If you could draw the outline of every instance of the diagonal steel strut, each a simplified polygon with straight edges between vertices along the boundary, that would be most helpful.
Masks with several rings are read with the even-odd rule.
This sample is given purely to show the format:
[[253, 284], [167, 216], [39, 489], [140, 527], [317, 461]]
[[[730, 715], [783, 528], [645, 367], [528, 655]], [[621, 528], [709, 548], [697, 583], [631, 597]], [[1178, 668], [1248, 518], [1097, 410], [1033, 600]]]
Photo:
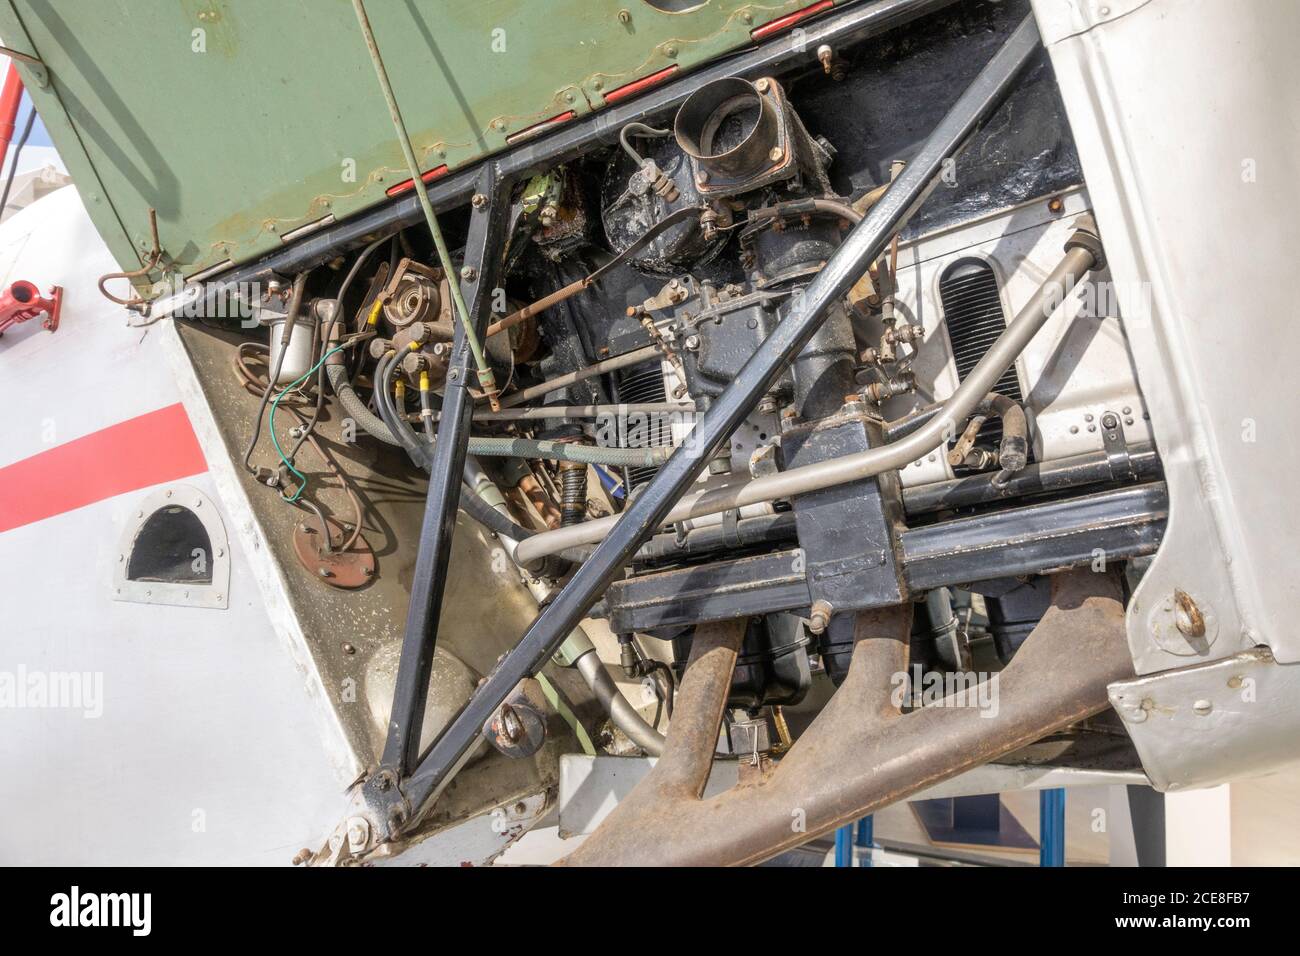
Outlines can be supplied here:
[[1038, 31], [1030, 15], [1004, 44], [932, 132], [915, 157], [814, 278], [795, 305], [697, 425], [690, 441], [679, 447], [637, 499], [629, 505], [607, 537], [487, 678], [458, 717], [447, 727], [408, 779], [376, 796], [382, 807], [398, 807], [397, 820], [385, 813], [386, 839], [413, 823], [467, 758], [482, 726], [520, 680], [536, 672], [624, 566], [644, 538], [653, 532], [707, 463], [714, 448], [726, 440], [819, 327], [829, 307], [843, 297], [932, 190], [939, 175], [994, 112], [1039, 48]]

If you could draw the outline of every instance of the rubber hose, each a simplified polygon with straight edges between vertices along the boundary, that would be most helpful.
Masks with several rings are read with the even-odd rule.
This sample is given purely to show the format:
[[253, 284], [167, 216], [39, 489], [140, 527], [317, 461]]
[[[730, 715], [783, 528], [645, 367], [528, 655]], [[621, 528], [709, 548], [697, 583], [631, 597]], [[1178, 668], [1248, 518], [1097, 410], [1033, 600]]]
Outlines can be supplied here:
[[[617, 467], [651, 467], [662, 464], [672, 449], [666, 448], [613, 448], [534, 439], [497, 437], [470, 436], [468, 450], [470, 454], [492, 457], [516, 457], [579, 462], [585, 464], [599, 464]], [[412, 446], [401, 441], [384, 421], [372, 414], [347, 380], [343, 366], [329, 366], [328, 378], [344, 409], [363, 430], [385, 443], [412, 451]], [[417, 440], [411, 431], [412, 442]]]

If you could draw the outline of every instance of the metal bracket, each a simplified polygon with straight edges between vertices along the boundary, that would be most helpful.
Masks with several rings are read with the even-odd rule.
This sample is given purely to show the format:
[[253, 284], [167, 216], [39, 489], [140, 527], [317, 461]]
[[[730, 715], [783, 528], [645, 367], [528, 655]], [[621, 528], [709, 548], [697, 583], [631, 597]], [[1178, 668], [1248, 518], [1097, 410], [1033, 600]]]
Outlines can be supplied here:
[[1104, 411], [1100, 419], [1100, 426], [1104, 450], [1107, 456], [1115, 480], [1133, 479], [1137, 476], [1124, 433], [1121, 416], [1112, 411]]
[[12, 59], [21, 63], [27, 67], [38, 88], [43, 89], [48, 88], [50, 80], [48, 69], [44, 63], [34, 56], [13, 49], [8, 47], [0, 46], [0, 54], [6, 55]]

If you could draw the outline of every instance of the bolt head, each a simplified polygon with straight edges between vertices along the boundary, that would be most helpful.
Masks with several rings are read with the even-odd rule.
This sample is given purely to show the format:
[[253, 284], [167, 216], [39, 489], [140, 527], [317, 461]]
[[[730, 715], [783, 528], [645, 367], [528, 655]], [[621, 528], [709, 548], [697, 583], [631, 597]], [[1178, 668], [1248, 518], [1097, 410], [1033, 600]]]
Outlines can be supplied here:
[[779, 147], [773, 147], [769, 154], [769, 159], [774, 162], [780, 161], [784, 155], [782, 151]]
[[472, 196], [471, 203], [475, 209], [481, 209], [486, 206], [488, 201], [487, 196], [481, 193], [476, 193]]
[[477, 276], [477, 272], [473, 267], [465, 266], [460, 271], [460, 275], [461, 279], [468, 282], [474, 280]]

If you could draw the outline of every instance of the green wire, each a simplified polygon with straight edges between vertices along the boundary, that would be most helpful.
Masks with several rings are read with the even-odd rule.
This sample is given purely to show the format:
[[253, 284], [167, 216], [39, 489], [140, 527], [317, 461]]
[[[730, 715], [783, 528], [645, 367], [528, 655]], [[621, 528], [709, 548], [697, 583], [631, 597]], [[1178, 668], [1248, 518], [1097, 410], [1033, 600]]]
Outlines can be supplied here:
[[351, 343], [345, 343], [328, 351], [303, 375], [281, 391], [272, 402], [268, 426], [274, 447], [282, 462], [299, 481], [299, 485], [292, 497], [285, 499], [291, 503], [299, 500], [306, 486], [308, 478], [296, 469], [279, 444], [274, 425], [275, 414], [282, 398], [307, 381], [329, 357], [347, 347]]

